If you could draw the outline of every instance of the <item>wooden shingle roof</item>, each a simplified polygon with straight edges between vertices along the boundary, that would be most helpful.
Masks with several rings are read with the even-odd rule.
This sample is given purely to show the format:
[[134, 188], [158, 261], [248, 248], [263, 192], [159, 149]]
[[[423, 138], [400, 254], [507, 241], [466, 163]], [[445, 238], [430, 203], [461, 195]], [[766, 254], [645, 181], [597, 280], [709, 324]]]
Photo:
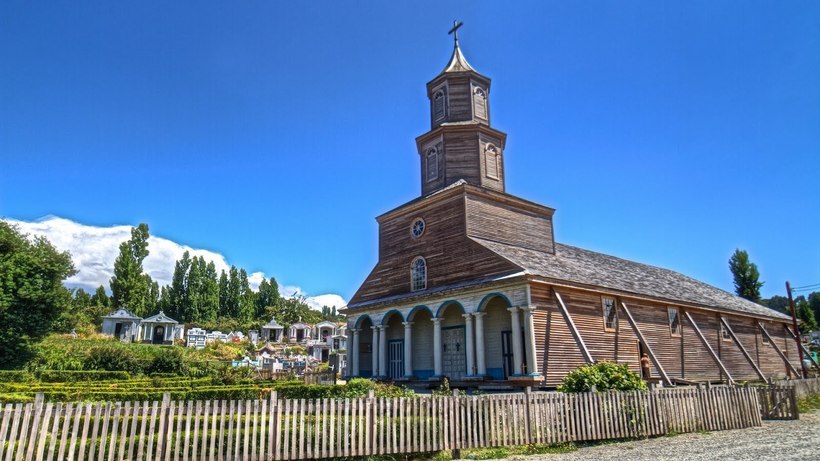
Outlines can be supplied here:
[[674, 271], [632, 261], [572, 246], [555, 243], [555, 254], [553, 254], [478, 238], [470, 237], [476, 242], [523, 269], [528, 274], [560, 281], [599, 287], [635, 294], [672, 302], [676, 301], [694, 304], [720, 309], [731, 310], [753, 315], [781, 319], [790, 319], [785, 314], [739, 297], [720, 289]]

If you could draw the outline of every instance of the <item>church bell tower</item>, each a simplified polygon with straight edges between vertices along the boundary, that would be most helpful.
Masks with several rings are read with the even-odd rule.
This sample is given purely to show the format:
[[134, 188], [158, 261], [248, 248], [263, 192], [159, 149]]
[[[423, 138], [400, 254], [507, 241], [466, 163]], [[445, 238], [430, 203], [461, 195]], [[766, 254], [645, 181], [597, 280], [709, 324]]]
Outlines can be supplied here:
[[421, 167], [421, 185], [422, 197], [462, 180], [470, 184], [502, 192], [505, 192], [503, 157], [506, 134], [490, 127], [490, 106], [489, 101], [490, 79], [474, 70], [466, 60], [459, 47], [458, 29], [463, 23], [455, 23], [450, 32], [454, 37], [454, 49], [448, 64], [436, 77], [427, 84], [427, 94], [430, 101], [431, 130], [416, 139]]

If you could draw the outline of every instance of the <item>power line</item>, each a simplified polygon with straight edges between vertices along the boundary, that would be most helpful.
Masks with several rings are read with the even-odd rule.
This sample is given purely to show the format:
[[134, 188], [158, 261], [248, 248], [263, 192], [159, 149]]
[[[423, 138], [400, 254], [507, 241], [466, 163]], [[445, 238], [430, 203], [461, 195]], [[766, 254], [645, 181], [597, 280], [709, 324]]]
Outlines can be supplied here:
[[816, 288], [820, 288], [820, 283], [815, 283], [817, 284], [813, 284], [802, 286], [796, 287], [792, 287], [792, 291], [808, 289]]

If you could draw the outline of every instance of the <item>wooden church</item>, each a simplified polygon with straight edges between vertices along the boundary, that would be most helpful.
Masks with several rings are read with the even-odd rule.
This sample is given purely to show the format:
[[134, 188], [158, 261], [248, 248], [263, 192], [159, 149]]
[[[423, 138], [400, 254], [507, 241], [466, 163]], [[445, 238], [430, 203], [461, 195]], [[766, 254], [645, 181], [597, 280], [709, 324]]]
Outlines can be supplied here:
[[476, 71], [463, 56], [455, 34], [455, 46], [447, 66], [427, 84], [431, 130], [416, 138], [421, 172], [421, 196], [379, 216], [379, 261], [348, 304], [348, 375], [394, 380], [509, 381], [554, 386], [569, 372], [582, 364], [604, 360], [625, 363], [640, 373], [640, 357], [646, 352], [652, 361], [652, 379], [670, 385], [682, 382], [761, 380], [797, 373], [800, 363], [787, 316], [671, 270], [659, 268], [555, 242], [553, 228], [554, 209], [506, 193], [504, 163], [506, 134], [491, 127], [490, 79]]

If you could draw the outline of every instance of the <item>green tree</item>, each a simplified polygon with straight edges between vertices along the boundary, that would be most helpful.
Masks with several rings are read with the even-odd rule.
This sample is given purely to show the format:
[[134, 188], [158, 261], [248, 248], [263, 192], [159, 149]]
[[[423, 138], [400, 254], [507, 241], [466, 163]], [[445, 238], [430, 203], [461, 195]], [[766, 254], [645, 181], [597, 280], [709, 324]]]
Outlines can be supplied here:
[[288, 298], [282, 298], [280, 304], [271, 310], [271, 315], [276, 318], [279, 323], [286, 327], [292, 325], [300, 320], [306, 323], [317, 323], [323, 320], [321, 312], [311, 309], [306, 303], [304, 297], [298, 296]]
[[203, 316], [204, 320], [211, 321], [215, 320], [219, 314], [220, 299], [219, 282], [217, 278], [217, 274], [215, 265], [213, 260], [206, 265], [204, 273], [202, 288], [203, 294]]
[[69, 308], [71, 300], [69, 291], [63, 286], [64, 280], [75, 273], [69, 252], [58, 252], [47, 239], [40, 237], [30, 239], [8, 223], [0, 221], [0, 368], [12, 368], [26, 361], [31, 353], [31, 347], [52, 331], [53, 325], [63, 311]]
[[280, 302], [280, 295], [278, 291], [278, 283], [272, 276], [269, 281], [265, 279], [260, 283], [256, 298], [256, 309], [255, 318], [259, 320], [269, 320], [268, 315], [271, 308], [278, 305]]
[[145, 316], [153, 306], [150, 306], [151, 279], [143, 271], [142, 263], [149, 253], [148, 248], [149, 228], [144, 222], [131, 230], [131, 238], [121, 244], [119, 248], [120, 252], [114, 263], [114, 274], [110, 281], [113, 301], [116, 307], [123, 307], [140, 316]]
[[188, 285], [188, 275], [191, 264], [192, 264], [189, 252], [185, 251], [181, 259], [176, 261], [170, 287], [168, 293], [169, 309], [165, 311], [170, 317], [178, 321], [185, 322], [189, 316], [190, 308], [187, 285]]
[[241, 318], [240, 303], [241, 291], [241, 285], [239, 275], [239, 271], [235, 266], [231, 266], [228, 277], [228, 286], [226, 300], [225, 316], [230, 318], [237, 319]]
[[794, 300], [795, 304], [795, 313], [797, 318], [801, 321], [799, 327], [801, 333], [808, 333], [818, 329], [816, 318], [809, 302], [804, 296], [799, 296]]
[[816, 319], [820, 319], [820, 292], [813, 292], [808, 295], [807, 301]]
[[247, 273], [244, 268], [239, 270], [239, 286], [240, 290], [239, 301], [239, 320], [246, 322], [253, 320], [256, 310], [256, 293], [250, 288]]
[[790, 314], [790, 310], [788, 300], [788, 298], [784, 296], [775, 295], [770, 298], [761, 300], [761, 304], [777, 311]]
[[219, 300], [219, 304], [218, 317], [228, 317], [229, 311], [228, 305], [229, 297], [229, 280], [227, 274], [223, 269], [220, 275], [218, 284]]
[[90, 299], [89, 314], [90, 319], [96, 328], [100, 328], [102, 323], [102, 317], [112, 312], [111, 305], [111, 299], [106, 292], [104, 286], [100, 285], [93, 294]]
[[91, 297], [91, 302], [93, 305], [102, 307], [107, 309], [111, 309], [111, 300], [106, 291], [103, 285], [100, 285], [95, 292]]
[[739, 296], [754, 302], [760, 302], [760, 289], [764, 283], [759, 281], [759, 273], [756, 264], [750, 262], [747, 252], [744, 250], [736, 249], [729, 261], [729, 267], [734, 279], [735, 292]]

